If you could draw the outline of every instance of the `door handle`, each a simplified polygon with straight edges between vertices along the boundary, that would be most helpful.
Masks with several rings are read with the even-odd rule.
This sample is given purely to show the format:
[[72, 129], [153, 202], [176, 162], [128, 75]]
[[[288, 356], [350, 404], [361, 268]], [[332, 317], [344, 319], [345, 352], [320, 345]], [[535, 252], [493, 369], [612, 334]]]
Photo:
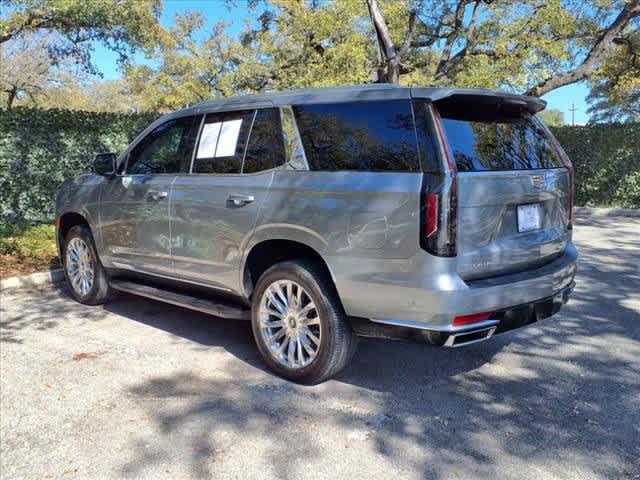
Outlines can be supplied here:
[[148, 192], [148, 196], [157, 201], [164, 199], [168, 196], [168, 192], [164, 191], [149, 190]]
[[250, 195], [238, 194], [232, 194], [228, 196], [228, 202], [231, 206], [236, 207], [241, 207], [251, 203], [255, 200], [254, 196]]

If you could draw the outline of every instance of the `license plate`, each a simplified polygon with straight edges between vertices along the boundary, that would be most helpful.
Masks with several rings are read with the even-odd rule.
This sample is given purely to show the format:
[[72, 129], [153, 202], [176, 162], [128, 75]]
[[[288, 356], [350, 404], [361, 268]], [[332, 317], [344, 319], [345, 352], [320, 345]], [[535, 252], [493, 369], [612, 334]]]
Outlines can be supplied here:
[[518, 232], [525, 232], [541, 229], [541, 205], [537, 203], [533, 204], [521, 205], [517, 206], [517, 212]]

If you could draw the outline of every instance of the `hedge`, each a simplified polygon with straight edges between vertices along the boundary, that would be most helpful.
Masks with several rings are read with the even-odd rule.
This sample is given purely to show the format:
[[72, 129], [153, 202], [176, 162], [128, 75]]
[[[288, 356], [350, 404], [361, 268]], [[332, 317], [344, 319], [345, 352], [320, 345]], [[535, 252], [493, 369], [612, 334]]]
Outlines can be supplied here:
[[126, 114], [86, 112], [63, 110], [43, 110], [24, 108], [15, 108], [10, 110], [0, 110], [0, 222], [33, 221], [49, 221], [53, 218], [55, 197], [62, 181], [66, 178], [89, 171], [90, 160], [96, 152], [121, 152], [131, 140], [158, 115], [154, 114], [130, 115]]
[[640, 123], [597, 124], [584, 126], [573, 126], [551, 127], [552, 131], [566, 151], [574, 166], [575, 174], [575, 204], [583, 206], [613, 206], [629, 208], [640, 208]]
[[[60, 183], [66, 178], [88, 170], [90, 161], [95, 153], [108, 151], [119, 152], [147, 125], [155, 118], [155, 114], [123, 114], [16, 108], [10, 110], [0, 110], [0, 222], [51, 220], [54, 214], [54, 202]], [[554, 132], [572, 160], [575, 168], [576, 205], [601, 206], [614, 206], [640, 208], [640, 124], [609, 124], [603, 125], [552, 128]]]

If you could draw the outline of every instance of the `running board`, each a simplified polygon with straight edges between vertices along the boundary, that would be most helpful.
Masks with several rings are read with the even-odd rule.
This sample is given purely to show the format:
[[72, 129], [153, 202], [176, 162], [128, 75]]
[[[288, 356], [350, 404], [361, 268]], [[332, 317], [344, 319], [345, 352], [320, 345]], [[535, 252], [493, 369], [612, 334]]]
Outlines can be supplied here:
[[117, 290], [163, 302], [223, 318], [242, 320], [250, 320], [251, 316], [251, 310], [230, 303], [226, 303], [219, 301], [206, 299], [151, 286], [124, 280], [110, 280], [111, 287]]

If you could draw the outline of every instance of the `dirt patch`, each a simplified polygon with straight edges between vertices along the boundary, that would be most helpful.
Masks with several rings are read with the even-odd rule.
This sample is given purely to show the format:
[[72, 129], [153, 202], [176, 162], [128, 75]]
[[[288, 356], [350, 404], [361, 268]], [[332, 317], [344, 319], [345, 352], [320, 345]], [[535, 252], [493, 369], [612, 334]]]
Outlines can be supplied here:
[[0, 278], [7, 278], [15, 276], [28, 274], [38, 272], [40, 272], [62, 268], [58, 257], [38, 258], [25, 258], [21, 259], [12, 255], [0, 254]]
[[91, 353], [83, 352], [74, 355], [72, 358], [73, 361], [79, 361], [87, 359], [95, 359], [105, 354], [107, 352], [103, 351], [99, 351], [101, 352], [89, 352]]

